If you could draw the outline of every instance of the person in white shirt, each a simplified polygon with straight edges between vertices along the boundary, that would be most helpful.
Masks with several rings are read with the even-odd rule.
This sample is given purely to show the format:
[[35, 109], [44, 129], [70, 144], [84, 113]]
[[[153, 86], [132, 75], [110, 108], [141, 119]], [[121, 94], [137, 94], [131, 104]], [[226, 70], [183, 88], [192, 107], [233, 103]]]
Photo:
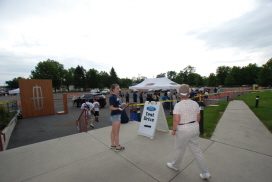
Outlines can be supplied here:
[[175, 140], [174, 157], [173, 162], [167, 162], [167, 166], [172, 169], [178, 171], [181, 166], [183, 157], [184, 157], [185, 151], [188, 146], [194, 156], [196, 162], [200, 171], [200, 177], [203, 179], [210, 179], [211, 176], [207, 167], [201, 150], [198, 143], [199, 134], [199, 130], [200, 114], [199, 106], [196, 102], [189, 99], [190, 92], [189, 85], [183, 84], [177, 89], [178, 95], [181, 99], [181, 101], [175, 105], [173, 113], [173, 129], [171, 135], [175, 136]]
[[99, 106], [100, 106], [99, 102], [95, 101], [93, 103], [95, 112], [94, 113], [95, 119], [98, 123], [99, 111]]
[[90, 125], [93, 129], [94, 128], [93, 121], [93, 117], [91, 116], [93, 116], [91, 112], [92, 111], [94, 111], [94, 106], [93, 104], [89, 102], [89, 98], [85, 98], [85, 103], [84, 103], [81, 105], [81, 109], [84, 110], [84, 109], [87, 110], [87, 120], [90, 119]]

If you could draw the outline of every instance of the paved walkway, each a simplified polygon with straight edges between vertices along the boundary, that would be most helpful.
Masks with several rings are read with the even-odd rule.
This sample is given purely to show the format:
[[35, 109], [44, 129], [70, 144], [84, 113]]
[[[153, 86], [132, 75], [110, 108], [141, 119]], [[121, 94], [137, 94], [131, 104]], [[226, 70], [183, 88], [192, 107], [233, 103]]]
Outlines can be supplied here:
[[[166, 163], [171, 161], [173, 157], [174, 137], [169, 133], [157, 131], [153, 140], [146, 137], [137, 135], [139, 126], [139, 122], [130, 122], [121, 126], [120, 136], [122, 145], [126, 147], [124, 151], [116, 153], [109, 149], [110, 142], [109, 138], [111, 127], [107, 127], [91, 131], [87, 133], [81, 133], [47, 141], [0, 152], [0, 182], [25, 181], [36, 181], [43, 182], [54, 181], [59, 182], [88, 181], [119, 181], [138, 182], [161, 181], [159, 182], [176, 181], [195, 182], [204, 180], [199, 178], [199, 171], [192, 155], [187, 148], [182, 165], [182, 167], [179, 172], [173, 171], [166, 166]], [[199, 142], [211, 174], [213, 178], [208, 181], [225, 182], [254, 182], [258, 181], [265, 182], [270, 182], [272, 178], [272, 135], [244, 103], [243, 101], [232, 101], [228, 106], [217, 127], [211, 140], [201, 138]]]

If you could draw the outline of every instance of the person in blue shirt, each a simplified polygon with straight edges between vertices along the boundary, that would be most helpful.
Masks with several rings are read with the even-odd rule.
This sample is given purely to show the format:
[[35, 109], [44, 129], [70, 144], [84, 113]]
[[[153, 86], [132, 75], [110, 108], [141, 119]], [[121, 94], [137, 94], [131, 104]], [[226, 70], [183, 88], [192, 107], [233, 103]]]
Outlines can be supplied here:
[[166, 92], [162, 98], [163, 101], [165, 101], [169, 98], [167, 98], [167, 94]]
[[133, 96], [134, 102], [137, 103], [137, 95], [135, 91], [133, 94]]
[[111, 92], [112, 94], [109, 99], [110, 104], [110, 108], [111, 112], [110, 116], [112, 124], [111, 139], [111, 149], [113, 149], [117, 152], [121, 151], [125, 149], [125, 147], [122, 147], [119, 143], [119, 133], [121, 122], [121, 116], [123, 109], [122, 110], [122, 105], [126, 105], [126, 103], [121, 104], [123, 103], [121, 101], [117, 96], [118, 94], [120, 89], [118, 84], [112, 84], [111, 87]]
[[194, 90], [191, 90], [189, 98], [194, 98], [196, 93], [195, 94]]

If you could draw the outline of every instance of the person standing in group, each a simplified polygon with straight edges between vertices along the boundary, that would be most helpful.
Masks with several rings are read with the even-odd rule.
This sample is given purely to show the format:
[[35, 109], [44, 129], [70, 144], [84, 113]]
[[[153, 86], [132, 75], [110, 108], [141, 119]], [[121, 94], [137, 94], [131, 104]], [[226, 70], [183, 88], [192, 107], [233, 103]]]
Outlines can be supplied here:
[[220, 95], [220, 87], [218, 87], [217, 92], [218, 94], [216, 95]]
[[94, 113], [95, 121], [99, 122], [98, 117], [99, 119], [99, 107], [100, 105], [98, 101], [97, 103], [96, 99], [93, 103], [94, 107]]
[[134, 103], [137, 103], [137, 95], [135, 91], [134, 90], [133, 97]]
[[111, 149], [113, 149], [117, 152], [121, 151], [125, 149], [125, 147], [122, 147], [119, 143], [119, 134], [121, 122], [122, 106], [127, 104], [125, 103], [122, 104], [121, 100], [117, 97], [118, 92], [119, 94], [119, 89], [120, 89], [118, 84], [112, 84], [111, 87], [111, 92], [112, 94], [109, 99], [110, 104], [111, 116], [112, 127], [111, 136]]
[[81, 109], [84, 110], [84, 109], [87, 110], [87, 120], [91, 119], [90, 120], [90, 125], [93, 129], [94, 128], [93, 121], [93, 115], [91, 111], [94, 111], [94, 106], [93, 104], [89, 102], [89, 98], [85, 98], [85, 104], [84, 102], [81, 106]]
[[120, 90], [119, 95], [121, 99], [121, 102], [124, 102], [124, 95]]
[[147, 92], [144, 92], [143, 95], [143, 101], [144, 103], [147, 99]]
[[208, 89], [205, 89], [204, 96], [204, 102], [208, 101], [208, 96], [209, 92]]
[[177, 89], [178, 95], [182, 100], [176, 104], [173, 112], [174, 116], [173, 117], [173, 127], [172, 134], [175, 138], [174, 158], [173, 162], [167, 162], [167, 166], [172, 169], [178, 171], [181, 165], [183, 157], [185, 153], [186, 147], [188, 146], [194, 156], [196, 162], [200, 171], [200, 177], [203, 179], [210, 179], [211, 176], [205, 163], [203, 155], [198, 143], [199, 131], [200, 112], [198, 104], [188, 98], [190, 94], [189, 89], [189, 85], [183, 84]]
[[126, 100], [126, 103], [129, 103], [129, 93], [127, 91], [125, 96]]
[[190, 94], [189, 98], [194, 98], [195, 97], [195, 93], [193, 89], [192, 88]]
[[143, 103], [143, 91], [141, 91], [139, 95], [140, 103]]
[[174, 92], [172, 96], [172, 101], [173, 99], [172, 103], [173, 107], [175, 106], [177, 102], [176, 93]]

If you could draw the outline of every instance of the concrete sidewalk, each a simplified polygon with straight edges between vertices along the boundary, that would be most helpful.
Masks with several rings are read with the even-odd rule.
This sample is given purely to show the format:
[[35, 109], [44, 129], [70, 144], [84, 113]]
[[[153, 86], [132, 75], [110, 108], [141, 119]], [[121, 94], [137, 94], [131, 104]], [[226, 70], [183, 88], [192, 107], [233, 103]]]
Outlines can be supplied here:
[[[153, 140], [146, 137], [137, 135], [140, 122], [130, 122], [121, 126], [120, 136], [121, 144], [127, 148], [123, 151], [116, 153], [109, 148], [110, 144], [110, 135], [111, 127], [107, 127], [91, 131], [87, 133], [81, 133], [47, 141], [0, 152], [0, 182], [13, 181], [66, 181], [96, 181], [100, 182], [109, 181], [139, 181], [143, 182], [154, 181], [166, 182], [167, 181], [182, 181], [191, 182], [203, 181], [199, 176], [199, 172], [191, 152], [187, 149], [183, 160], [182, 167], [179, 172], [173, 171], [166, 166], [166, 162], [171, 162], [173, 157], [174, 137], [169, 133], [157, 131]], [[211, 140], [204, 139], [200, 139], [199, 142], [212, 177], [209, 181], [229, 182], [232, 181], [247, 182], [264, 181], [271, 181], [272, 177], [271, 169], [272, 167], [272, 135], [246, 105], [241, 101], [232, 101], [227, 108], [218, 125]]]

